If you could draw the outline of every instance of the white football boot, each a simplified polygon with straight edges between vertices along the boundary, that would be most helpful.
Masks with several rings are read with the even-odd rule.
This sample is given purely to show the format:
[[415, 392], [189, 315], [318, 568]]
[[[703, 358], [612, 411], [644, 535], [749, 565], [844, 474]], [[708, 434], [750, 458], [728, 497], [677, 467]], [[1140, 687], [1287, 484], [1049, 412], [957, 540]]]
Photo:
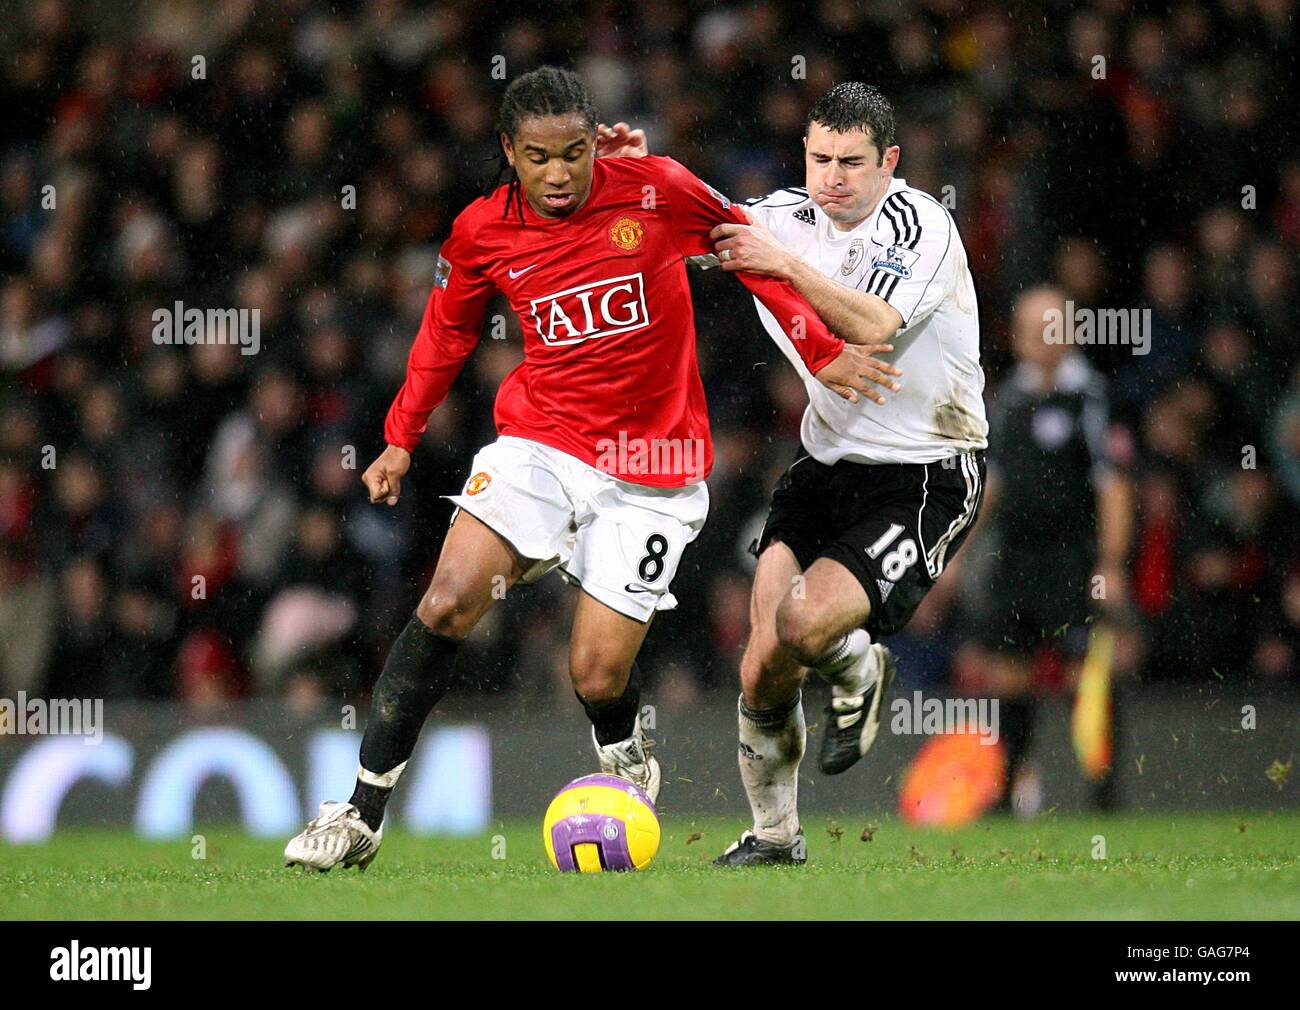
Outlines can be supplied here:
[[290, 840], [284, 851], [285, 865], [310, 867], [324, 872], [341, 863], [344, 868], [355, 866], [363, 872], [373, 860], [382, 841], [383, 825], [375, 832], [362, 820], [356, 807], [348, 802], [325, 801], [320, 806], [318, 816], [309, 822], [304, 831]]
[[638, 714], [632, 735], [625, 740], [602, 747], [596, 740], [594, 726], [592, 733], [601, 771], [606, 774], [616, 775], [632, 782], [645, 792], [652, 804], [657, 804], [661, 781], [661, 771], [659, 763], [649, 752], [654, 743], [645, 736]]

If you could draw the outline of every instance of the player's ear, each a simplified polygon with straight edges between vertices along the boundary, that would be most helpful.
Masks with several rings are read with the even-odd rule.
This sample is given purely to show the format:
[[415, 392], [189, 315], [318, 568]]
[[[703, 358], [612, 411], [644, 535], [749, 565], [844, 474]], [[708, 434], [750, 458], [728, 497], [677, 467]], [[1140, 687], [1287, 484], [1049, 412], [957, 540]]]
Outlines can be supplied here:
[[899, 145], [893, 145], [886, 150], [882, 161], [882, 167], [887, 173], [892, 174], [898, 163], [901, 151]]
[[515, 164], [513, 145], [509, 135], [503, 132], [500, 136], [501, 145], [507, 159], [509, 165], [513, 168]]

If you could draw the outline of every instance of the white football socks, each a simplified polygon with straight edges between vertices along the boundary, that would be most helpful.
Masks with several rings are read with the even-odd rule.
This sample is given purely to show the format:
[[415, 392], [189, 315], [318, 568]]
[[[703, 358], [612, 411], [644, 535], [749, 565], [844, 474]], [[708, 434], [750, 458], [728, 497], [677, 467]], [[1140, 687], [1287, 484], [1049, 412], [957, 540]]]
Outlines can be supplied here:
[[813, 666], [825, 681], [836, 689], [835, 694], [856, 694], [866, 689], [878, 675], [877, 663], [858, 663], [871, 646], [871, 638], [864, 629], [856, 629], [847, 634]]
[[739, 764], [742, 780], [753, 812], [753, 831], [760, 840], [787, 846], [793, 842], [799, 827], [797, 808], [797, 772], [806, 748], [806, 726], [799, 693], [790, 704], [772, 709], [754, 710], [746, 706], [742, 698], [739, 703]]

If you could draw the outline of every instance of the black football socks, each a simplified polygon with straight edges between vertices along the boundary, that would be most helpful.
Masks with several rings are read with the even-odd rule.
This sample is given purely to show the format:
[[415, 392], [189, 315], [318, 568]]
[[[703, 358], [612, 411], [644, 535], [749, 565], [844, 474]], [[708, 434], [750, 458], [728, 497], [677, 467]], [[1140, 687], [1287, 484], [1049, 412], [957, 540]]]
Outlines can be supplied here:
[[630, 670], [628, 682], [622, 695], [617, 700], [592, 703], [577, 694], [593, 726], [597, 743], [602, 747], [625, 740], [632, 736], [640, 708], [641, 690], [638, 666], [634, 662]]
[[1012, 811], [1012, 793], [1016, 774], [1023, 764], [1032, 740], [1037, 701], [1030, 695], [999, 699], [1000, 735], [1006, 748], [1007, 758], [1005, 790], [998, 806], [1001, 811], [1008, 812]]
[[360, 750], [360, 770], [351, 801], [358, 809], [363, 820], [372, 830], [377, 830], [383, 820], [385, 806], [417, 742], [424, 723], [432, 709], [446, 692], [451, 681], [453, 665], [460, 643], [434, 632], [414, 615], [394, 643], [372, 693], [370, 713]]

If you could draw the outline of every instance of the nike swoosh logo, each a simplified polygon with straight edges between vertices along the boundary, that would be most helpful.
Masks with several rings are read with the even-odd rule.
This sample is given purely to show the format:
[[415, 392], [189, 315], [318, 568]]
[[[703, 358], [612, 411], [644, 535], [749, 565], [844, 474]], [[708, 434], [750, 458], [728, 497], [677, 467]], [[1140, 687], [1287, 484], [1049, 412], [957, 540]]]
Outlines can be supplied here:
[[517, 271], [512, 268], [508, 270], [509, 277], [512, 279], [516, 279], [534, 268], [539, 264], [534, 264]]
[[649, 593], [653, 590], [634, 586], [631, 584], [625, 584], [625, 591], [631, 593]]

